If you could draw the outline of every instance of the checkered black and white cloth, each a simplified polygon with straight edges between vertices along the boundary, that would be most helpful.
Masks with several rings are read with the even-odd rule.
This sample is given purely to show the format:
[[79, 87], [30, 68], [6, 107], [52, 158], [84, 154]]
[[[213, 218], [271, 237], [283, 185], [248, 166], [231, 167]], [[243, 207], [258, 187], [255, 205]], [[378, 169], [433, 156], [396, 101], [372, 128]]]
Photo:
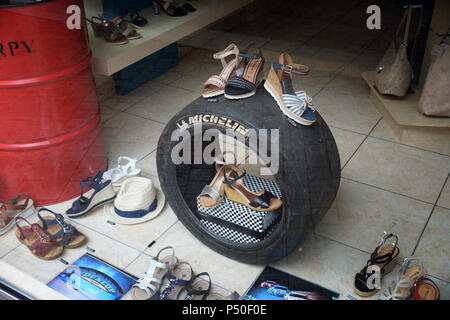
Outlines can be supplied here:
[[[211, 231], [216, 234], [230, 241], [240, 243], [257, 243], [262, 240], [256, 238], [231, 229], [214, 223], [203, 219], [199, 220]], [[277, 222], [271, 229], [264, 238], [266, 238], [270, 236], [279, 224]]]

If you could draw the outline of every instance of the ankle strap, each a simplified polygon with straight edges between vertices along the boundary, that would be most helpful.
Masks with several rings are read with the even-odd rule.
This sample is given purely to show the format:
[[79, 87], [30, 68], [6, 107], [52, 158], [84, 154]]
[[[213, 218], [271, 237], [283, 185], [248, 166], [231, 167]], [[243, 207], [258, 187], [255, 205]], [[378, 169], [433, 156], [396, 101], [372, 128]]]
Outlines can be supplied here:
[[255, 47], [259, 45], [255, 42], [251, 42], [242, 50], [241, 51], [239, 54], [240, 57], [244, 58], [244, 62], [247, 63], [250, 59], [254, 59], [263, 58], [261, 47], [258, 47], [258, 53], [256, 54], [250, 55], [252, 54], [248, 54], [248, 50], [252, 47]]
[[223, 173], [224, 177], [224, 183], [228, 185], [228, 186], [232, 188], [232, 184], [237, 181], [241, 179], [246, 175], [246, 172], [243, 168], [243, 174], [235, 178], [230, 180], [227, 176], [226, 173], [228, 168], [232, 168], [230, 169], [234, 171], [232, 172], [236, 172], [235, 168], [233, 166], [225, 165]]
[[293, 74], [298, 75], [305, 75], [309, 73], [309, 67], [305, 65], [299, 64], [294, 63], [290, 55], [289, 54], [284, 52], [280, 54], [278, 63], [273, 62], [273, 65], [280, 81], [282, 76], [284, 72], [290, 75], [291, 79]]

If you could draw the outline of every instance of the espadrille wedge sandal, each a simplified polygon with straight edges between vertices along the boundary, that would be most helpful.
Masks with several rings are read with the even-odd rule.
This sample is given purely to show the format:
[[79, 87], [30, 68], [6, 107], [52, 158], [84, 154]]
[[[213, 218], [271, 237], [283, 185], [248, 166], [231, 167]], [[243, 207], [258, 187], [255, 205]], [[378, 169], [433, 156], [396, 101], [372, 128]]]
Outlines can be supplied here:
[[289, 54], [283, 52], [279, 57], [279, 62], [273, 62], [268, 76], [264, 85], [265, 89], [270, 93], [277, 103], [280, 109], [287, 117], [300, 124], [308, 126], [312, 124], [316, 121], [315, 110], [311, 97], [307, 95], [305, 91], [295, 91], [292, 82], [293, 75], [305, 75], [309, 73], [309, 69], [307, 66], [299, 64], [295, 64]]
[[243, 67], [239, 66], [237, 71], [237, 75], [230, 78], [225, 86], [224, 96], [228, 99], [242, 99], [250, 97], [254, 95], [258, 86], [262, 82], [263, 76], [263, 71], [264, 59], [260, 47], [258, 53], [253, 55], [247, 53], [251, 47], [256, 46], [256, 43], [252, 42], [243, 50], [238, 54], [243, 60]]
[[[226, 82], [228, 81], [231, 76], [236, 74], [236, 69], [242, 59], [239, 55], [239, 50], [237, 46], [233, 43], [223, 50], [223, 51], [215, 53], [213, 56], [214, 59], [220, 59], [223, 68], [220, 74], [211, 76], [204, 84], [203, 87], [202, 96], [205, 98], [209, 98], [217, 96], [223, 94]], [[235, 57], [228, 62], [224, 59], [229, 56], [234, 55]]]
[[244, 185], [243, 181], [246, 171], [231, 165], [225, 165], [223, 173], [224, 177], [224, 190], [226, 195], [229, 200], [242, 204], [253, 210], [265, 212], [268, 211], [274, 211], [282, 206], [282, 201], [274, 196], [273, 194], [268, 191], [263, 189], [257, 193], [251, 191]]
[[[362, 297], [368, 297], [377, 293], [380, 290], [374, 286], [372, 287], [369, 283], [369, 279], [376, 270], [369, 270], [369, 267], [378, 267], [380, 272], [380, 276], [384, 276], [390, 272], [394, 266], [400, 250], [397, 245], [398, 241], [398, 237], [395, 235], [385, 233], [381, 240], [380, 245], [376, 247], [366, 265], [360, 272], [355, 275], [354, 286], [354, 292]], [[388, 239], [392, 238], [396, 241], [388, 244]]]
[[[99, 171], [95, 177], [89, 177], [80, 181], [81, 189], [81, 194], [79, 198], [72, 203], [72, 207], [67, 210], [66, 213], [70, 218], [78, 218], [85, 215], [89, 213], [94, 209], [110, 201], [114, 200], [116, 196], [112, 185], [111, 180], [102, 181], [103, 171]], [[84, 197], [84, 188], [90, 188], [94, 190], [94, 191], [90, 198]]]
[[[227, 151], [221, 154], [215, 161], [216, 174], [210, 184], [205, 186], [200, 194], [199, 199], [200, 205], [206, 208], [217, 206], [219, 204], [223, 201], [224, 193], [224, 186], [223, 182], [224, 174], [224, 166], [227, 164], [236, 164], [236, 158], [233, 152]], [[230, 153], [233, 157], [233, 162], [227, 162], [225, 155]]]

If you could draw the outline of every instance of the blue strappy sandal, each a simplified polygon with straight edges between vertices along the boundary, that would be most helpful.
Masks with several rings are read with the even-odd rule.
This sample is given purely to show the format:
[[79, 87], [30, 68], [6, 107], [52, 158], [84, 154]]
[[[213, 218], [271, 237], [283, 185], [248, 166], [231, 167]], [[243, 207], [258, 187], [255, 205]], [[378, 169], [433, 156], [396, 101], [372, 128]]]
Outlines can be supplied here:
[[[102, 182], [103, 171], [101, 170], [93, 177], [89, 177], [80, 181], [81, 189], [81, 194], [79, 198], [72, 203], [72, 207], [67, 210], [66, 213], [70, 218], [78, 218], [85, 215], [89, 213], [94, 209], [113, 200], [116, 196], [114, 192], [113, 187], [110, 180], [106, 180], [105, 182]], [[83, 195], [84, 193], [84, 187], [90, 188], [94, 190], [94, 192], [89, 199]]]

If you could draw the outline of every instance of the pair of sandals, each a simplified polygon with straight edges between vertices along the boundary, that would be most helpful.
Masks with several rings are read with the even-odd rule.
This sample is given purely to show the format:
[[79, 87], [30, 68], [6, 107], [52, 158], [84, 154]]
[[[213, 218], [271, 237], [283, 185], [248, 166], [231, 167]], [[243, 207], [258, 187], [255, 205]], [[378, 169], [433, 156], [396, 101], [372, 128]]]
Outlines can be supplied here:
[[[405, 300], [410, 298], [414, 295], [415, 299], [439, 300], [439, 290], [434, 282], [430, 279], [426, 278], [426, 271], [421, 261], [414, 257], [406, 257], [397, 273], [396, 278], [388, 288], [380, 295], [379, 299], [384, 300]], [[364, 297], [370, 297], [377, 293], [380, 289], [370, 284], [373, 276], [373, 267], [378, 267], [381, 277], [389, 273], [395, 265], [395, 261], [398, 257], [400, 251], [397, 245], [398, 239], [397, 235], [385, 233], [381, 240], [380, 245], [376, 247], [363, 269], [355, 275], [354, 290], [357, 295]], [[389, 239], [394, 239], [394, 242], [389, 243]]]
[[91, 25], [93, 29], [95, 37], [100, 37], [109, 43], [116, 45], [122, 45], [126, 44], [131, 40], [136, 40], [142, 37], [136, 30], [130, 27], [129, 23], [119, 16], [115, 17], [112, 14], [104, 13], [97, 16], [93, 16], [90, 20], [87, 17], [86, 19]]
[[[144, 277], [138, 280], [133, 286], [131, 293], [133, 299], [138, 300], [147, 300], [151, 299], [160, 300], [179, 300], [182, 296], [184, 300], [205, 300], [210, 292], [211, 286], [211, 280], [209, 274], [205, 272], [195, 275], [189, 263], [181, 261], [175, 256], [175, 252], [173, 247], [169, 246], [160, 250], [156, 257], [152, 260], [148, 269]], [[207, 277], [206, 281], [203, 277]]]
[[[237, 46], [233, 43], [222, 51], [218, 52], [213, 55], [213, 59], [220, 59], [223, 68], [220, 74], [211, 76], [203, 85], [202, 96], [205, 98], [212, 98], [224, 94], [225, 98], [230, 99], [242, 99], [250, 97], [254, 95], [258, 86], [262, 82], [264, 59], [260, 48], [258, 54], [248, 54], [249, 48], [256, 46], [256, 43], [252, 42], [240, 52]], [[227, 62], [226, 59], [229, 56], [234, 56], [234, 58]]]
[[139, 14], [136, 8], [129, 7], [128, 9], [121, 12], [121, 18], [133, 28], [136, 29], [140, 29], [147, 25], [148, 24], [148, 20], [144, 17]]
[[203, 188], [199, 196], [200, 205], [206, 208], [215, 207], [221, 203], [226, 195], [228, 199], [234, 202], [239, 203], [251, 209], [251, 210], [264, 212], [278, 210], [282, 205], [282, 201], [267, 190], [263, 189], [256, 193], [247, 188], [243, 181], [246, 174], [246, 171], [226, 162], [225, 159], [225, 155], [232, 152], [224, 152], [216, 161], [215, 167], [216, 173], [211, 183]]
[[34, 204], [28, 193], [22, 193], [17, 196], [11, 199], [4, 201], [4, 203], [0, 202], [0, 236], [6, 233], [12, 228], [13, 228], [16, 222], [16, 218], [20, 217], [25, 218], [33, 214], [35, 210]]
[[[73, 226], [65, 221], [63, 215], [54, 212], [45, 208], [41, 208], [38, 213], [39, 223], [31, 223], [26, 219], [22, 217], [14, 218], [17, 226], [16, 236], [22, 244], [23, 244], [37, 257], [44, 260], [51, 260], [60, 256], [66, 248], [70, 249], [79, 247], [86, 242], [86, 237]], [[52, 215], [43, 216], [40, 214], [44, 212], [50, 213]]]

